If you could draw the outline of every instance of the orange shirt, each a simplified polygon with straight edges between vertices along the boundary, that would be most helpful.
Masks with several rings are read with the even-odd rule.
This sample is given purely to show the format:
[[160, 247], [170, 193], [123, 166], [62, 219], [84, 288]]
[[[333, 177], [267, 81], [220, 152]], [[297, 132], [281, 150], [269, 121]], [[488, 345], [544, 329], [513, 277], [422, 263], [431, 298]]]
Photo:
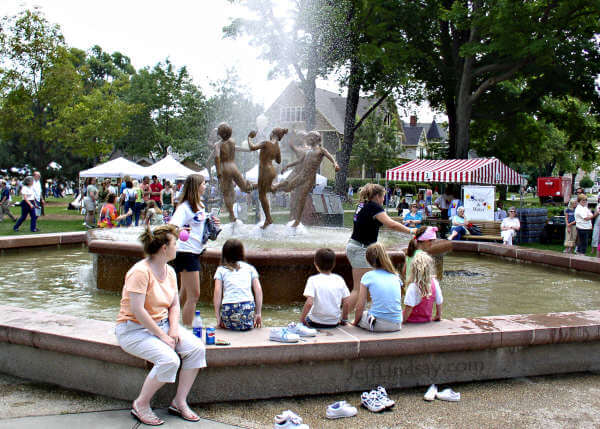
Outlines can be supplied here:
[[159, 321], [168, 317], [168, 310], [177, 292], [177, 280], [175, 271], [171, 266], [167, 265], [167, 275], [164, 281], [160, 282], [154, 275], [146, 259], [135, 264], [126, 274], [120, 305], [120, 311], [116, 321], [119, 323], [129, 320], [140, 323], [131, 311], [129, 293], [138, 293], [146, 295], [144, 307], [155, 321]]

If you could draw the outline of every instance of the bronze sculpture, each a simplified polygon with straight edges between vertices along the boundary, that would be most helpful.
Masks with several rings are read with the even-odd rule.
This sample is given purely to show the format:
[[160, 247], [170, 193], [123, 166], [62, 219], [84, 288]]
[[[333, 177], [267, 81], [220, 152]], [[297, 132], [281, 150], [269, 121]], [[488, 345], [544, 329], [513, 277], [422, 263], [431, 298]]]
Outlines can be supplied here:
[[233, 207], [235, 200], [235, 189], [234, 182], [244, 192], [250, 192], [254, 187], [250, 182], [243, 178], [235, 163], [235, 153], [236, 149], [240, 150], [240, 148], [236, 148], [234, 140], [231, 138], [232, 132], [232, 128], [226, 123], [220, 123], [217, 129], [217, 133], [221, 140], [216, 142], [214, 147], [216, 172], [225, 205], [229, 213], [231, 222], [235, 222], [236, 218], [234, 212]]
[[281, 155], [279, 142], [288, 131], [286, 128], [274, 128], [270, 135], [270, 139], [257, 144], [252, 143], [250, 139], [256, 137], [256, 132], [251, 132], [248, 137], [248, 145], [251, 151], [259, 150], [259, 167], [258, 186], [259, 198], [265, 217], [265, 221], [261, 228], [265, 228], [273, 222], [270, 211], [270, 207], [267, 193], [274, 192], [273, 187], [273, 181], [277, 175], [276, 170], [271, 161], [281, 164]]
[[287, 165], [282, 171], [282, 173], [288, 168], [301, 164], [301, 168], [296, 175], [296, 172], [287, 179], [272, 187], [275, 192], [281, 190], [289, 192], [298, 187], [298, 196], [293, 209], [291, 216], [294, 221], [293, 227], [299, 226], [307, 197], [316, 184], [316, 176], [323, 158], [329, 159], [334, 165], [335, 171], [339, 171], [340, 167], [332, 156], [326, 149], [321, 146], [321, 134], [313, 130], [307, 134], [306, 138], [309, 148], [301, 158]]

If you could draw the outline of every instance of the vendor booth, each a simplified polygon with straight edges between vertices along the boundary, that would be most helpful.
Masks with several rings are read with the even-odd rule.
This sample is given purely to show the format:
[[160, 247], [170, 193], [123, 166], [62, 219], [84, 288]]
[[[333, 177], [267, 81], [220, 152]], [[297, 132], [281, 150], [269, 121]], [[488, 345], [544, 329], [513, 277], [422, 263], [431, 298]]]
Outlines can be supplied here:
[[178, 179], [186, 179], [191, 174], [202, 174], [208, 180], [208, 171], [206, 170], [205, 174], [202, 172], [197, 172], [185, 166], [177, 161], [172, 155], [167, 155], [166, 157], [149, 166], [145, 167], [146, 176], [156, 175], [159, 179], [165, 179], [173, 182]]
[[495, 158], [476, 158], [474, 159], [449, 159], [439, 160], [417, 159], [386, 171], [386, 181], [426, 182], [439, 183], [454, 183], [462, 185], [462, 199], [465, 209], [465, 217], [471, 220], [494, 221], [495, 185], [524, 185], [525, 181], [518, 173]]
[[146, 168], [139, 165], [122, 157], [117, 158], [89, 169], [81, 171], [78, 175], [82, 178], [93, 177], [118, 178], [127, 175], [133, 178], [141, 178], [148, 174]]

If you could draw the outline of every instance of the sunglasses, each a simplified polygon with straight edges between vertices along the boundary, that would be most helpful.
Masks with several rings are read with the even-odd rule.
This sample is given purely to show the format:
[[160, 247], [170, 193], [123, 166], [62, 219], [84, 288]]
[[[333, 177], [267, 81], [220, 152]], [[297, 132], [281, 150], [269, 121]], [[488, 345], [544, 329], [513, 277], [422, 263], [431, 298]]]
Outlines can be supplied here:
[[513, 210], [509, 210], [509, 212], [515, 213], [517, 211]]

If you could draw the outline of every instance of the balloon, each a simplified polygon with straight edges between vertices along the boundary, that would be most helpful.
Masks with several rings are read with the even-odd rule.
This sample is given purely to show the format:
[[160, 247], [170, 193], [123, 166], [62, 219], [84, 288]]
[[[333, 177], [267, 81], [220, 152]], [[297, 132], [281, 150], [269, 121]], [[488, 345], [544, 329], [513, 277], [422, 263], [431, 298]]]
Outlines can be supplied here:
[[179, 238], [182, 241], [186, 241], [188, 240], [190, 235], [188, 231], [189, 230], [184, 229], [180, 231]]

